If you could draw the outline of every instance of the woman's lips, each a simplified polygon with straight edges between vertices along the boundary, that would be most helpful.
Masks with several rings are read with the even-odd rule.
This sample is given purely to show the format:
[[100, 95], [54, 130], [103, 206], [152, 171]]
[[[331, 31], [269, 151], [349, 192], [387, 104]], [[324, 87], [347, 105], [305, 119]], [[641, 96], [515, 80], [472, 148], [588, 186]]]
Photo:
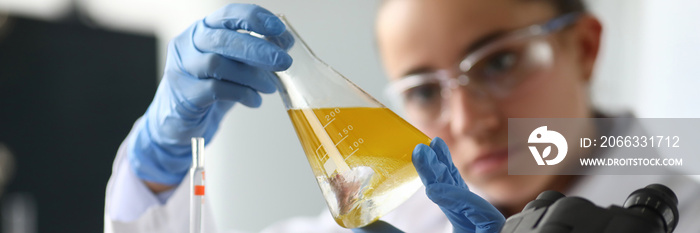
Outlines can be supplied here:
[[479, 154], [479, 156], [471, 163], [470, 168], [470, 173], [474, 174], [483, 175], [487, 174], [492, 173], [500, 169], [507, 164], [508, 155], [508, 151], [507, 147], [502, 149], [494, 150]]

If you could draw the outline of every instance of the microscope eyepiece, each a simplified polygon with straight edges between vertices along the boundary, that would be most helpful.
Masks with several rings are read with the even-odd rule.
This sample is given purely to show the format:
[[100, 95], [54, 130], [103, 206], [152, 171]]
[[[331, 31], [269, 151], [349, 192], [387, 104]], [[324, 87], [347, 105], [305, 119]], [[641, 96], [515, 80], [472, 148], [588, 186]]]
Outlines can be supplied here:
[[631, 193], [624, 203], [623, 207], [633, 210], [637, 210], [640, 214], [652, 214], [663, 221], [665, 232], [670, 233], [674, 230], [678, 223], [678, 218], [679, 214], [678, 209], [678, 199], [672, 190], [665, 186], [660, 184], [652, 184], [640, 189], [639, 189]]

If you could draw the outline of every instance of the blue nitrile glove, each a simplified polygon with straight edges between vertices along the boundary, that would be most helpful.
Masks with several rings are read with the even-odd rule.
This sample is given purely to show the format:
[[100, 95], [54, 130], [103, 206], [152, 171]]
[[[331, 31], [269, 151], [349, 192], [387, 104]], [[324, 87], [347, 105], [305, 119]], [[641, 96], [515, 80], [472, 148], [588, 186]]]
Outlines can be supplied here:
[[[455, 233], [498, 233], [505, 223], [505, 218], [495, 207], [479, 196], [470, 191], [453, 163], [447, 146], [441, 138], [437, 137], [432, 140], [430, 147], [419, 143], [413, 151], [413, 163], [426, 189], [427, 196], [441, 208], [453, 226]], [[352, 230], [357, 233], [397, 233], [402, 232], [387, 223], [379, 221], [362, 228]]]
[[[272, 13], [256, 5], [244, 4], [230, 4], [194, 24], [170, 42], [164, 75], [153, 100], [140, 123], [135, 127], [136, 133], [128, 143], [130, 163], [137, 176], [144, 180], [161, 184], [172, 185], [180, 183], [191, 165], [191, 137], [204, 137], [208, 143], [217, 130], [224, 114], [237, 102], [250, 107], [258, 107], [262, 100], [259, 93], [274, 93], [276, 89], [273, 71], [281, 71], [286, 69], [292, 64], [292, 58], [285, 52], [293, 43], [293, 38], [286, 30], [285, 25]], [[240, 29], [264, 35], [266, 39], [259, 38], [236, 31]]]

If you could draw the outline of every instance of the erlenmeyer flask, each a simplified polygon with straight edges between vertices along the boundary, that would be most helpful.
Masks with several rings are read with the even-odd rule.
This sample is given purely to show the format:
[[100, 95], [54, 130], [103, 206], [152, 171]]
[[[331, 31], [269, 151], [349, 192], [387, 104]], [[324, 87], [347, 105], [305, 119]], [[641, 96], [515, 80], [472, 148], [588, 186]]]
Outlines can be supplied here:
[[355, 228], [367, 225], [390, 211], [405, 201], [420, 187], [421, 183], [412, 164], [412, 151], [418, 143], [430, 144], [429, 138], [316, 57], [297, 34], [285, 18], [280, 16], [294, 38], [294, 44], [288, 52], [293, 57], [293, 63], [288, 70], [276, 73], [279, 78], [279, 90], [297, 134], [331, 212], [337, 223], [345, 228]]

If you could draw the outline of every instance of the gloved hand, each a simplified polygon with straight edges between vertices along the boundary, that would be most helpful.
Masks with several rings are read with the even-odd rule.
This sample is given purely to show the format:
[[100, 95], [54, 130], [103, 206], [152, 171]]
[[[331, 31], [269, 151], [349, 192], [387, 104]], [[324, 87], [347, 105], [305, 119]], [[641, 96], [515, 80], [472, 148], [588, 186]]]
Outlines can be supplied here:
[[[292, 58], [285, 52], [293, 43], [293, 38], [286, 30], [285, 25], [272, 13], [256, 5], [244, 4], [230, 4], [194, 24], [170, 42], [164, 74], [153, 101], [140, 122], [134, 129], [136, 134], [128, 142], [130, 164], [138, 177], [146, 181], [169, 185], [179, 184], [191, 165], [191, 137], [204, 137], [208, 143], [217, 130], [224, 114], [237, 102], [249, 107], [258, 107], [262, 100], [259, 93], [274, 93], [276, 89], [273, 71], [281, 71], [286, 69], [292, 64]], [[264, 40], [245, 33], [238, 32], [239, 28], [266, 36]]]
[[[505, 218], [497, 209], [485, 200], [470, 191], [453, 163], [446, 144], [442, 139], [437, 137], [432, 140], [430, 147], [419, 143], [413, 151], [413, 163], [426, 189], [427, 196], [441, 208], [453, 226], [455, 233], [462, 233], [466, 232], [473, 233], [498, 233], [505, 223]], [[362, 228], [352, 230], [357, 233], [397, 233], [401, 231], [384, 222], [379, 221]]]

